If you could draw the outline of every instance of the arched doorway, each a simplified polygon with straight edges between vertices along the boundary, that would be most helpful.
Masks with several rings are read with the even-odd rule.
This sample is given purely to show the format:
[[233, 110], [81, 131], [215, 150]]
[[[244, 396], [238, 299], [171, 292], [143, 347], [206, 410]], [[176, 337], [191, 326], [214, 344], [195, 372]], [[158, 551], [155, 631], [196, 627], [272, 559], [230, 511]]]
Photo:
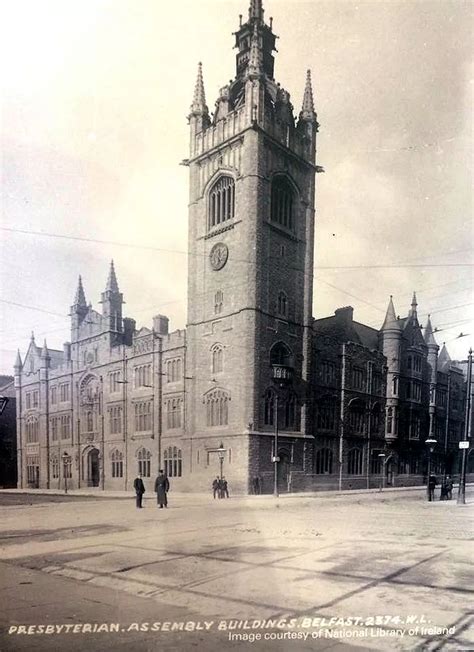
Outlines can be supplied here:
[[91, 448], [87, 454], [86, 463], [86, 474], [87, 486], [91, 487], [95, 487], [99, 486], [100, 475], [99, 452], [96, 448]]
[[279, 451], [278, 473], [278, 490], [281, 494], [289, 491], [290, 469], [290, 454], [286, 451]]

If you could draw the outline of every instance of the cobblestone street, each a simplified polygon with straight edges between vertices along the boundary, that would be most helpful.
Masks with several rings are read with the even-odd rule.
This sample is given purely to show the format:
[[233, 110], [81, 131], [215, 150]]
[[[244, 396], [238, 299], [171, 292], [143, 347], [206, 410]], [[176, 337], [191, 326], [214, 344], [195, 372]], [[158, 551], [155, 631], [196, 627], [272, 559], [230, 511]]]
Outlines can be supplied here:
[[[254, 497], [215, 501], [203, 496], [170, 495], [170, 509], [158, 510], [151, 496], [138, 511], [131, 499], [61, 497], [0, 494], [2, 580], [1, 649], [44, 650], [68, 648], [153, 650], [229, 649], [374, 650], [466, 650], [474, 648], [468, 605], [472, 602], [472, 504], [457, 506], [455, 501], [427, 503], [422, 489], [400, 492], [312, 496]], [[17, 633], [16, 626], [118, 623], [121, 632]]]

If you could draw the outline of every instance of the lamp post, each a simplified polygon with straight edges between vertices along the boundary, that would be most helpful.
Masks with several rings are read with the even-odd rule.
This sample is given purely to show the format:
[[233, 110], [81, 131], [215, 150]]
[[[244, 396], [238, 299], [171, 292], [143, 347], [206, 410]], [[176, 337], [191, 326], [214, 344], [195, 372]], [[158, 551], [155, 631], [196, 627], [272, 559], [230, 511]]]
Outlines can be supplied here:
[[431, 469], [431, 456], [437, 443], [436, 439], [430, 439], [430, 438], [425, 441], [425, 443], [428, 447], [428, 458], [427, 481], [427, 497], [428, 501], [432, 501], [432, 495], [430, 487]]
[[71, 466], [72, 460], [71, 456], [65, 451], [64, 451], [62, 456], [63, 466], [64, 488], [65, 494], [67, 494], [68, 490], [67, 484], [67, 480], [69, 476], [69, 471]]
[[457, 504], [465, 504], [465, 493], [466, 479], [467, 461], [469, 442], [471, 437], [472, 419], [472, 350], [470, 348], [468, 358], [467, 380], [466, 391], [466, 402], [465, 413], [464, 434], [462, 442], [459, 442], [459, 446], [462, 451], [461, 466], [461, 470], [458, 489]]
[[220, 479], [222, 483], [223, 477], [223, 464], [226, 451], [224, 447], [222, 441], [217, 451], [219, 459], [220, 465]]
[[379, 491], [382, 492], [384, 487], [385, 471], [385, 462], [386, 454], [384, 453], [379, 453], [377, 458], [380, 458], [381, 466], [381, 471], [380, 484]]

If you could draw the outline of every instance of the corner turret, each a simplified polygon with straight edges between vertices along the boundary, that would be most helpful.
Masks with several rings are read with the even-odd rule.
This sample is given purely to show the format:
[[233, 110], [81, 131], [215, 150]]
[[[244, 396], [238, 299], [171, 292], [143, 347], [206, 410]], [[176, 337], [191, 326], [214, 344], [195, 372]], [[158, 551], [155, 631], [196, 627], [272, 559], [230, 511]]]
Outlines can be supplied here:
[[382, 351], [387, 360], [387, 391], [386, 414], [386, 431], [385, 436], [386, 440], [390, 442], [395, 440], [398, 436], [399, 385], [399, 381], [401, 368], [400, 357], [400, 350], [402, 333], [401, 328], [396, 317], [392, 296], [390, 296], [385, 318], [380, 332]]

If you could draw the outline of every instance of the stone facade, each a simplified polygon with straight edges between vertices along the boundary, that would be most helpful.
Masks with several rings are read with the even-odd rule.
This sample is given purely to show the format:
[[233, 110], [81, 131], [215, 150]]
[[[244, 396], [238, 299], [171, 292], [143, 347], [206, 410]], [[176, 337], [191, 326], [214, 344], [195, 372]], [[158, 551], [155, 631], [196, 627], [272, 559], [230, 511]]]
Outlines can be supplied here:
[[[338, 309], [334, 317], [314, 321], [312, 316], [315, 201], [316, 155], [317, 122], [309, 70], [306, 77], [302, 107], [296, 118], [289, 93], [274, 81], [275, 34], [264, 21], [262, 2], [252, 1], [247, 21], [236, 31], [236, 69], [234, 79], [220, 90], [213, 116], [207, 108], [200, 63], [189, 119], [190, 145], [188, 165], [190, 182], [188, 250], [188, 321], [186, 331], [168, 332], [168, 318], [157, 314], [151, 328], [137, 329], [135, 321], [122, 315], [123, 299], [112, 263], [98, 313], [87, 303], [80, 278], [71, 313], [71, 341], [60, 351], [37, 346], [33, 336], [23, 363], [19, 354], [15, 367], [19, 486], [130, 489], [137, 472], [142, 472], [148, 491], [160, 467], [164, 469], [176, 490], [207, 491], [221, 468], [233, 492], [273, 491], [275, 478], [280, 492], [314, 488], [374, 486], [385, 468], [390, 483], [422, 480], [425, 452], [422, 445], [428, 434], [445, 432], [452, 466], [455, 442], [460, 432], [461, 406], [455, 416], [454, 402], [463, 400], [464, 382], [450, 361], [438, 361], [438, 347], [429, 328], [424, 337], [416, 318], [416, 305], [405, 320], [396, 319], [392, 302], [380, 332], [353, 321], [352, 308]], [[450, 402], [439, 403], [450, 392]]]

